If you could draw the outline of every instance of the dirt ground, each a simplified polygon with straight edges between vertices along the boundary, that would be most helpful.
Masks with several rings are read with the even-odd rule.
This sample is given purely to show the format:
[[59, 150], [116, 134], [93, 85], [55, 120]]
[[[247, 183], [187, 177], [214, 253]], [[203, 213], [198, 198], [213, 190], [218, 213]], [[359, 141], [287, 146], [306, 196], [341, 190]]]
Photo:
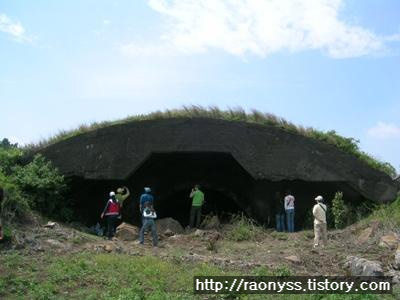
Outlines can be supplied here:
[[0, 251], [6, 251], [11, 248], [24, 250], [33, 255], [42, 252], [53, 252], [57, 254], [70, 253], [76, 253], [86, 251], [97, 253], [121, 253], [140, 256], [147, 255], [153, 255], [166, 259], [197, 263], [205, 262], [242, 270], [263, 266], [274, 269], [284, 267], [288, 268], [296, 275], [347, 275], [348, 271], [344, 267], [344, 262], [347, 256], [352, 255], [381, 262], [384, 267], [384, 271], [388, 271], [394, 258], [394, 251], [386, 247], [379, 246], [379, 241], [384, 232], [378, 229], [371, 235], [363, 239], [362, 234], [371, 224], [350, 226], [344, 230], [332, 230], [328, 232], [329, 245], [323, 249], [313, 250], [313, 231], [303, 231], [292, 233], [278, 233], [270, 229], [263, 229], [257, 237], [252, 240], [236, 242], [227, 238], [232, 225], [223, 225], [219, 231], [192, 231], [168, 237], [160, 235], [159, 247], [152, 247], [150, 237], [146, 236], [145, 245], [141, 245], [134, 241], [124, 241], [116, 239], [109, 241], [97, 236], [85, 233], [79, 230], [63, 225], [57, 224], [52, 228], [46, 228], [42, 225], [24, 228], [15, 233], [12, 243], [3, 243], [0, 247]]

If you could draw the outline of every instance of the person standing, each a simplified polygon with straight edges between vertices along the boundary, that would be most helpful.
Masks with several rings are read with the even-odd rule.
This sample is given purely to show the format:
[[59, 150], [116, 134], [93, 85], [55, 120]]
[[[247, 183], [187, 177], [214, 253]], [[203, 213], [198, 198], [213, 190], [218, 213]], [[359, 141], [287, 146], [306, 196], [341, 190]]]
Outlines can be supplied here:
[[149, 203], [152, 205], [154, 205], [154, 198], [152, 194], [151, 193], [151, 189], [150, 187], [146, 187], [144, 188], [144, 192], [140, 197], [140, 205], [139, 207], [140, 213], [142, 217], [142, 225], [144, 224], [143, 211], [145, 207], [145, 203]]
[[280, 192], [276, 192], [274, 197], [276, 224], [276, 230], [279, 232], [284, 232], [285, 230], [285, 218], [284, 201]]
[[290, 232], [294, 232], [294, 222], [295, 202], [295, 197], [292, 195], [291, 194], [290, 190], [288, 190], [284, 199], [284, 205], [286, 217], [287, 227], [287, 231]]
[[124, 186], [119, 188], [118, 187], [116, 197], [118, 201], [120, 203], [121, 209], [123, 206], [123, 204], [126, 199], [130, 196], [130, 192], [128, 188], [129, 187]]
[[142, 246], [144, 243], [144, 234], [146, 230], [151, 229], [152, 238], [153, 242], [153, 246], [156, 247], [158, 243], [158, 239], [156, 229], [155, 221], [154, 221], [157, 217], [156, 213], [151, 203], [149, 202], [145, 202], [142, 215], [143, 219], [143, 224], [140, 231], [139, 237], [139, 241]]
[[120, 205], [118, 201], [115, 196], [115, 192], [111, 191], [109, 195], [110, 197], [101, 215], [101, 220], [105, 216], [107, 219], [107, 236], [109, 240], [111, 240], [115, 233], [117, 220], [120, 215]]
[[320, 246], [321, 238], [322, 240], [323, 247], [327, 245], [327, 233], [326, 212], [327, 208], [325, 204], [321, 203], [323, 202], [323, 197], [319, 195], [315, 199], [316, 203], [313, 208], [312, 213], [313, 211], [314, 221], [314, 248]]
[[201, 218], [201, 214], [202, 206], [204, 203], [204, 193], [200, 190], [200, 186], [198, 184], [191, 190], [190, 197], [191, 199], [192, 197], [192, 207], [191, 207], [189, 228], [198, 228], [200, 224]]

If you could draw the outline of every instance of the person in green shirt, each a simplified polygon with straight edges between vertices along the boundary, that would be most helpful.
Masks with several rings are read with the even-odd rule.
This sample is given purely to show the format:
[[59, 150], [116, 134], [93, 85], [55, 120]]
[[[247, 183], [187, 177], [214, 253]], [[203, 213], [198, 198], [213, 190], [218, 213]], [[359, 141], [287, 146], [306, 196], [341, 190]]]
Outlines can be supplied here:
[[192, 205], [190, 215], [190, 223], [189, 227], [192, 228], [198, 228], [200, 224], [201, 216], [201, 212], [202, 206], [204, 203], [204, 193], [200, 190], [200, 186], [199, 185], [195, 185], [195, 187], [191, 190], [190, 197], [191, 199], [192, 197]]
[[123, 203], [130, 195], [130, 192], [128, 188], [129, 187], [124, 186], [117, 189], [117, 191], [116, 198], [120, 204], [120, 205], [122, 209]]

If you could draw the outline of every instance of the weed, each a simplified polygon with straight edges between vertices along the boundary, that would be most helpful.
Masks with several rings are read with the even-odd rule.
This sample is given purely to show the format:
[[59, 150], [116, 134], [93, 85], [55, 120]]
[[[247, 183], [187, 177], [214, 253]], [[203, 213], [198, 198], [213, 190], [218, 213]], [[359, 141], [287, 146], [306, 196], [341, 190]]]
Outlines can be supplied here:
[[256, 240], [262, 233], [262, 228], [256, 224], [254, 220], [247, 217], [243, 214], [239, 215], [233, 215], [231, 219], [231, 224], [233, 225], [232, 229], [228, 233], [228, 239], [232, 241], [239, 241]]
[[371, 215], [365, 219], [361, 221], [362, 224], [371, 222], [373, 220], [378, 220], [382, 223], [383, 231], [391, 231], [398, 232], [400, 227], [400, 195], [398, 195], [397, 199], [393, 202], [389, 204], [383, 204], [374, 209]]
[[332, 201], [332, 212], [334, 219], [335, 228], [338, 229], [344, 228], [347, 225], [349, 217], [349, 210], [347, 206], [345, 204], [343, 200], [343, 193], [339, 191], [337, 191], [334, 198]]
[[288, 240], [288, 234], [283, 232], [277, 232], [275, 231], [271, 233], [271, 236], [276, 239], [281, 240]]

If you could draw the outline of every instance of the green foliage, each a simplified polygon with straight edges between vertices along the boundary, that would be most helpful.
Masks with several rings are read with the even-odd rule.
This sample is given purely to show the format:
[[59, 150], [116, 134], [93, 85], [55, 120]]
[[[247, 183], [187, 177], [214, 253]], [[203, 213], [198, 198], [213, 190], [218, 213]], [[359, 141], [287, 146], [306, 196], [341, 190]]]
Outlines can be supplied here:
[[332, 201], [332, 212], [334, 219], [334, 224], [336, 229], [340, 229], [345, 227], [349, 218], [349, 210], [347, 206], [345, 204], [343, 198], [343, 193], [339, 191], [337, 191], [334, 198]]
[[31, 217], [31, 210], [33, 209], [50, 216], [65, 219], [71, 216], [71, 212], [66, 206], [61, 194], [67, 189], [62, 175], [40, 154], [34, 156], [31, 161], [26, 162], [27, 158], [23, 150], [18, 148], [16, 144], [11, 144], [6, 138], [0, 144], [0, 187], [4, 192], [4, 198], [1, 204], [1, 216], [5, 223], [9, 223], [15, 221], [25, 222]]
[[281, 240], [288, 240], [288, 235], [287, 233], [274, 231], [275, 232], [270, 233], [272, 234], [270, 235], [276, 239]]
[[215, 106], [211, 106], [207, 108], [200, 106], [185, 106], [180, 109], [176, 109], [161, 111], [157, 111], [149, 114], [143, 115], [130, 116], [124, 119], [113, 121], [95, 122], [88, 125], [80, 125], [77, 129], [69, 131], [61, 131], [56, 135], [35, 145], [28, 145], [28, 149], [35, 149], [42, 148], [68, 138], [105, 127], [133, 122], [175, 118], [205, 118], [218, 119], [235, 122], [239, 121], [260, 124], [266, 126], [273, 126], [293, 133], [298, 134], [330, 144], [350, 154], [355, 156], [366, 163], [371, 167], [386, 173], [393, 178], [396, 174], [395, 168], [386, 162], [382, 162], [359, 149], [359, 141], [353, 138], [347, 138], [339, 135], [334, 131], [323, 132], [312, 128], [305, 128], [294, 124], [269, 113], [264, 113], [257, 110], [252, 110], [248, 112], [241, 108], [222, 110]]
[[[10, 175], [13, 171], [13, 167], [21, 162], [23, 154], [23, 152], [21, 149], [9, 146], [0, 146], [0, 171], [2, 175], [2, 176], [6, 176]], [[1, 185], [2, 181], [0, 181]]]
[[8, 224], [12, 223], [15, 221], [23, 222], [29, 219], [31, 215], [31, 208], [26, 197], [23, 195], [16, 185], [8, 185], [5, 191], [5, 195], [3, 200], [1, 204], [1, 218]]
[[239, 241], [256, 240], [262, 233], [262, 228], [256, 224], [254, 220], [249, 218], [242, 214], [240, 215], [233, 215], [231, 219], [231, 224], [233, 225], [232, 229], [228, 232], [227, 239], [234, 241]]
[[7, 148], [5, 149], [13, 148], [17, 148], [19, 144], [15, 143], [14, 144], [10, 142], [7, 138], [3, 138], [2, 142], [1, 140], [0, 143], [0, 148]]
[[[66, 185], [64, 182], [64, 177], [52, 166], [51, 162], [47, 161], [42, 155], [38, 154], [34, 158], [32, 162], [24, 166], [19, 166], [15, 167], [14, 181], [24, 194], [28, 196], [30, 206], [34, 209], [44, 214], [53, 216], [59, 214], [64, 208], [62, 194], [66, 189]], [[58, 215], [60, 217], [64, 217], [59, 215]]]
[[377, 220], [381, 221], [384, 228], [388, 231], [393, 231], [397, 232], [400, 225], [400, 195], [399, 193], [397, 199], [393, 202], [389, 204], [383, 204], [375, 208], [370, 216], [361, 222], [368, 223], [373, 220]]

